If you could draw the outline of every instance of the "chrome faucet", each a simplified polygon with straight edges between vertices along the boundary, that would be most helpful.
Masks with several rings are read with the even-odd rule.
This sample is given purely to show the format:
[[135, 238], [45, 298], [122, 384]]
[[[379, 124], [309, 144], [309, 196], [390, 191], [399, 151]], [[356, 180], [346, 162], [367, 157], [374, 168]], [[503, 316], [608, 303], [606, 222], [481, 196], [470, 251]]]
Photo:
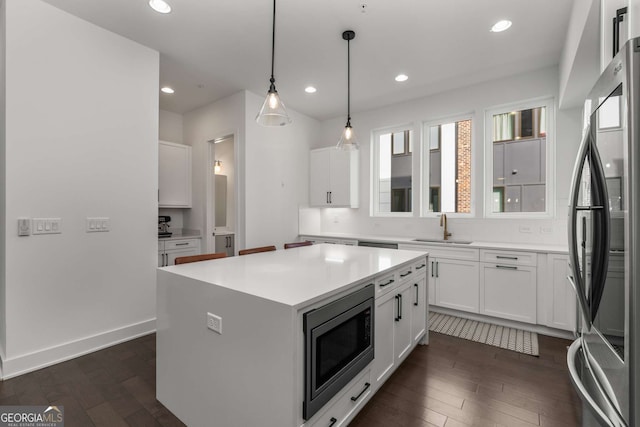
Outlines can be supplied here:
[[440, 219], [440, 224], [441, 228], [442, 226], [444, 227], [443, 240], [448, 240], [448, 237], [452, 235], [452, 233], [448, 232], [447, 227], [447, 218], [445, 213], [442, 213]]

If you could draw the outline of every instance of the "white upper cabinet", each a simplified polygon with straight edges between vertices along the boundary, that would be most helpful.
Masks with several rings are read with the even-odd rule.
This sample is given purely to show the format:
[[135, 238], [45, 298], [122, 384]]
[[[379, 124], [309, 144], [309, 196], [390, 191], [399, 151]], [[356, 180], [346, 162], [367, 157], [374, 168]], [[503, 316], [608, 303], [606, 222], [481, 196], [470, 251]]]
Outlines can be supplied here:
[[191, 146], [163, 141], [159, 141], [159, 187], [158, 200], [160, 208], [170, 207], [173, 208], [190, 208], [192, 204], [192, 181], [191, 174], [192, 150]]
[[344, 151], [330, 147], [310, 151], [310, 206], [321, 207], [358, 207], [358, 151]]

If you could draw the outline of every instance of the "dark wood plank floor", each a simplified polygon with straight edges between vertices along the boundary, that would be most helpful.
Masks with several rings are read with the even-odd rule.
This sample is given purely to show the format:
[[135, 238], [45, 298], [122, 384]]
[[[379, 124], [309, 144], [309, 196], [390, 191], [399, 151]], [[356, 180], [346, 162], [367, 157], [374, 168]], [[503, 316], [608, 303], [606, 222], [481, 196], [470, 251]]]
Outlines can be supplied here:
[[430, 333], [430, 346], [418, 346], [351, 423], [349, 427], [389, 427], [438, 426], [442, 427], [481, 426], [529, 427], [533, 426], [554, 427], [578, 427], [581, 423], [581, 403], [570, 382], [566, 365], [566, 349], [570, 341], [539, 335], [540, 357], [529, 356], [498, 348], [436, 333]]
[[[438, 334], [432, 333], [430, 346], [419, 346], [365, 407], [350, 427], [477, 426], [556, 426], [570, 427], [580, 425], [580, 403], [568, 379], [565, 360], [567, 341], [540, 336], [540, 358], [521, 355], [513, 352]], [[63, 405], [67, 427], [116, 426], [180, 426], [184, 425], [155, 399], [155, 335], [149, 335], [0, 383], [0, 405]]]

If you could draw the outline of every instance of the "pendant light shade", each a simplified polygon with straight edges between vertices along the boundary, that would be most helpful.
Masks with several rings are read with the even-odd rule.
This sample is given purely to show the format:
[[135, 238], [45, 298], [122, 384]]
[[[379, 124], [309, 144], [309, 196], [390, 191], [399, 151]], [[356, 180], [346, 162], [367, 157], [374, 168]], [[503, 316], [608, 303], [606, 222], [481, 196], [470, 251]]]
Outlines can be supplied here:
[[350, 30], [343, 31], [342, 38], [347, 41], [348, 60], [347, 75], [347, 121], [337, 146], [338, 149], [345, 150], [358, 150], [359, 146], [355, 134], [351, 125], [350, 108], [350, 41], [355, 38], [355, 32]]
[[270, 86], [265, 100], [256, 118], [257, 123], [264, 126], [283, 126], [291, 123], [291, 120], [282, 101], [281, 101], [275, 86], [274, 70], [275, 48], [275, 28], [276, 6], [276, 0], [273, 0], [272, 42], [272, 56], [271, 69]]

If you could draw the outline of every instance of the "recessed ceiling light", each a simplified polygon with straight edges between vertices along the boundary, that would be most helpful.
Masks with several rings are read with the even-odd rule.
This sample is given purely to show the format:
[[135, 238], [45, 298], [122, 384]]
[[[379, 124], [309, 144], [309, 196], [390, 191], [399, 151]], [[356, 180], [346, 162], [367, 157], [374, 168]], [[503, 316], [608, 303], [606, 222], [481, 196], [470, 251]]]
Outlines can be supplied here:
[[404, 74], [400, 74], [395, 77], [395, 81], [399, 82], [403, 82], [407, 80], [408, 80], [408, 76]]
[[161, 90], [164, 93], [169, 94], [173, 94], [175, 91], [171, 87], [165, 86], [166, 87], [162, 87]]
[[506, 30], [512, 26], [512, 22], [508, 20], [501, 20], [494, 24], [491, 29], [491, 32], [501, 32]]
[[163, 0], [149, 0], [149, 6], [157, 12], [161, 13], [166, 14], [171, 12], [171, 8], [170, 5]]
[[314, 93], [318, 90], [313, 86], [308, 86], [305, 88], [305, 92], [308, 93]]

